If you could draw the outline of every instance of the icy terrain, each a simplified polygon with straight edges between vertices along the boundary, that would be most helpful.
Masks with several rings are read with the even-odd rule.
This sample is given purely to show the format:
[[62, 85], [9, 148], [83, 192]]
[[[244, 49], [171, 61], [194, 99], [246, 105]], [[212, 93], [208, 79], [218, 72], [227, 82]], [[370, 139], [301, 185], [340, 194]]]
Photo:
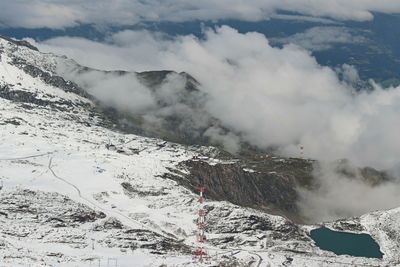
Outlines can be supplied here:
[[[162, 266], [185, 266], [200, 265], [193, 262], [191, 253], [196, 243], [196, 219], [198, 208], [197, 196], [174, 181], [163, 178], [167, 172], [186, 173], [186, 169], [179, 169], [179, 163], [190, 159], [203, 160], [211, 164], [231, 164], [220, 160], [204, 157], [216, 149], [209, 147], [189, 147], [160, 140], [122, 133], [104, 127], [104, 119], [94, 107], [94, 103], [72, 84], [55, 75], [56, 63], [64, 58], [48, 54], [44, 54], [22, 45], [13, 43], [0, 38], [0, 178], [1, 182], [0, 199], [0, 266]], [[400, 210], [373, 213], [354, 219], [355, 230], [341, 221], [326, 225], [336, 229], [342, 224], [342, 230], [369, 233], [376, 239], [385, 255], [383, 260], [339, 256], [318, 249], [308, 236], [308, 231], [318, 226], [299, 226], [282, 217], [269, 215], [265, 213], [224, 202], [207, 201], [207, 244], [211, 257], [210, 264], [226, 266], [394, 266], [399, 260], [399, 240], [400, 230], [398, 225]]]

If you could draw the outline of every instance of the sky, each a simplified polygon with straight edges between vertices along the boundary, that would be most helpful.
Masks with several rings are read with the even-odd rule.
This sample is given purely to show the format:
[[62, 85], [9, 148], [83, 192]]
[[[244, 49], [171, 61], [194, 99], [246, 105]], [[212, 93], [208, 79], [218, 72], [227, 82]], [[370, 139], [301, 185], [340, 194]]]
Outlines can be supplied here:
[[234, 19], [249, 21], [258, 21], [271, 18], [284, 11], [311, 17], [323, 17], [338, 20], [347, 20], [364, 21], [373, 19], [373, 12], [394, 13], [400, 13], [400, 3], [396, 0], [331, 0], [327, 1], [319, 0], [220, 0], [204, 0], [200, 1], [182, 0], [97, 0], [1, 0], [0, 23], [3, 27], [13, 27], [36, 28], [44, 27], [58, 29], [75, 26], [81, 24], [94, 24], [100, 27], [112, 25], [132, 25], [146, 21], [154, 21], [158, 22], [169, 21], [179, 21]]

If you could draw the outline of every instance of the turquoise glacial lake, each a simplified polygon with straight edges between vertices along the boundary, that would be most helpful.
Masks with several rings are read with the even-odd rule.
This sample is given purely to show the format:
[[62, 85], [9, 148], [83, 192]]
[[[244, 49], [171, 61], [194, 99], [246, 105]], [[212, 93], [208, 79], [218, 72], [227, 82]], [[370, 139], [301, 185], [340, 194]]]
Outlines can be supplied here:
[[357, 257], [377, 258], [381, 259], [383, 255], [378, 244], [370, 235], [366, 234], [356, 234], [343, 232], [333, 231], [327, 228], [323, 227], [311, 231], [311, 237], [315, 242], [318, 247], [324, 250], [333, 252], [337, 255], [349, 255]]

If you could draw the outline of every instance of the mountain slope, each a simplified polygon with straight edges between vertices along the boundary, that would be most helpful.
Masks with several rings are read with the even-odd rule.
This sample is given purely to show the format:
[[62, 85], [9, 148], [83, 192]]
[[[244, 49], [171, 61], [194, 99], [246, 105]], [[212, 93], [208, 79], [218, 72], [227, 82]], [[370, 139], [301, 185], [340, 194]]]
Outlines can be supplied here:
[[[198, 210], [197, 195], [168, 177], [190, 179], [192, 174], [187, 167], [187, 162], [204, 166], [206, 173], [208, 166], [228, 167], [235, 163], [230, 158], [220, 159], [218, 149], [210, 147], [186, 146], [157, 139], [119, 132], [108, 126], [114, 123], [96, 107], [96, 101], [72, 82], [57, 75], [55, 69], [61, 57], [41, 53], [31, 47], [0, 38], [0, 128], [0, 177], [2, 185], [0, 192], [0, 260], [8, 266], [28, 265], [39, 266], [86, 266], [90, 264], [108, 265], [112, 261], [117, 261], [119, 266], [159, 266], [163, 264], [189, 266], [193, 265], [191, 252], [196, 243], [196, 215]], [[381, 243], [385, 256], [384, 260], [378, 260], [335, 255], [317, 248], [307, 234], [311, 228], [295, 224], [288, 219], [223, 201], [207, 201], [207, 245], [213, 257], [212, 263], [233, 266], [281, 266], [285, 264], [313, 266], [342, 266], [346, 264], [388, 264], [399, 257], [393, 252], [394, 237], [381, 238], [385, 233], [376, 228], [377, 217], [360, 221], [366, 232], [371, 232]], [[398, 211], [394, 210], [386, 214], [391, 220], [397, 217]]]

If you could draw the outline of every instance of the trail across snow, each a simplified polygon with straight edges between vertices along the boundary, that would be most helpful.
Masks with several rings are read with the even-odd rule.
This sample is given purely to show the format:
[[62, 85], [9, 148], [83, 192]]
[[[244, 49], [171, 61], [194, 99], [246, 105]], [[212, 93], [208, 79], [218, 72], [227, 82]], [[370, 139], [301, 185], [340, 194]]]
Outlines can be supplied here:
[[47, 156], [52, 154], [55, 152], [46, 152], [48, 153], [43, 153], [35, 155], [27, 156], [18, 157], [12, 158], [0, 158], [0, 160], [5, 161], [19, 160], [30, 159], [40, 157]]
[[85, 202], [98, 209], [102, 211], [110, 217], [123, 218], [127, 220], [123, 220], [126, 224], [134, 228], [145, 229], [151, 232], [159, 233], [162, 237], [163, 236], [171, 238], [171, 233], [167, 236], [165, 232], [160, 232], [149, 227], [117, 211], [105, 208], [105, 207], [100, 205], [94, 201], [91, 200], [85, 197], [81, 194], [81, 191], [78, 186], [68, 181], [68, 180], [57, 175], [53, 169], [52, 166], [53, 157], [51, 157], [49, 161], [48, 168], [54, 177], [60, 180], [68, 185], [73, 187], [76, 191], [79, 197]]

